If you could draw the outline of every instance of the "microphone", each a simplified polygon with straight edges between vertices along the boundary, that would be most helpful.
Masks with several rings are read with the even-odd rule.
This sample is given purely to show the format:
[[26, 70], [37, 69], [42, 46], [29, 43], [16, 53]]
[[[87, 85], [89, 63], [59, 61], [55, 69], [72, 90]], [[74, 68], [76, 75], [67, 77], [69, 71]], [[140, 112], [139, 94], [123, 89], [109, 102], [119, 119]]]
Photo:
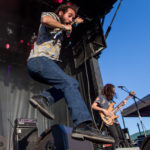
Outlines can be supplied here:
[[124, 88], [126, 86], [118, 86], [118, 88]]
[[66, 31], [66, 34], [67, 38], [70, 38], [70, 33], [71, 35], [70, 31]]

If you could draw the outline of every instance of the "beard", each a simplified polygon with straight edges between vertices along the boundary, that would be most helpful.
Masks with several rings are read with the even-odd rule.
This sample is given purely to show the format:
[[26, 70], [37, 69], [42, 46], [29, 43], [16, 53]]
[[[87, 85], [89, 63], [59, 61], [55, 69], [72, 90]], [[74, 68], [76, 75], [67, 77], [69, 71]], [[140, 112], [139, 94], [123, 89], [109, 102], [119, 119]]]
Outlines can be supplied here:
[[64, 15], [63, 15], [59, 16], [59, 17], [62, 24], [66, 24], [66, 22], [64, 18]]
[[65, 24], [65, 20], [64, 20], [63, 16], [61, 16], [59, 17], [62, 24]]
[[72, 23], [70, 22], [66, 22], [66, 21], [63, 15], [58, 17], [60, 18], [60, 20], [62, 24], [67, 24], [65, 25], [70, 24]]

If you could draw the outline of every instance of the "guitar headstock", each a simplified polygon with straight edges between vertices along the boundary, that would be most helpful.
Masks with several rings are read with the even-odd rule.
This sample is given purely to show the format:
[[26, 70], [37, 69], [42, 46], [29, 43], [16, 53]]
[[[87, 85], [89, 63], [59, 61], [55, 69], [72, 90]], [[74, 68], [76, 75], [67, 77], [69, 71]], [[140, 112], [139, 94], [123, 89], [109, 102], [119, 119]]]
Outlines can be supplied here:
[[134, 96], [136, 93], [133, 91], [131, 91], [129, 95], [132, 96]]

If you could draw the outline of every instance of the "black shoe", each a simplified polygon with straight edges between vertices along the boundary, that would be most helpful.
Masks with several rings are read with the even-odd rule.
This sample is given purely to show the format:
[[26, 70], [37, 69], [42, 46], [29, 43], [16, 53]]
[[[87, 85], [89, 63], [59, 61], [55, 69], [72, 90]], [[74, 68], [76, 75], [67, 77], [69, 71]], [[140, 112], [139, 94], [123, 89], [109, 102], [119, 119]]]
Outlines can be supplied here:
[[115, 139], [109, 136], [105, 136], [100, 133], [100, 131], [93, 127], [92, 128], [92, 124], [90, 123], [85, 124], [87, 125], [82, 126], [78, 126], [75, 128], [73, 128], [72, 135], [73, 138], [84, 140], [86, 139], [92, 141], [104, 143], [112, 143], [116, 142], [113, 140]]
[[43, 115], [49, 119], [54, 119], [54, 114], [53, 114], [48, 110], [50, 110], [50, 106], [48, 102], [47, 98], [40, 95], [36, 95], [38, 96], [33, 96], [29, 101], [32, 105], [38, 109]]

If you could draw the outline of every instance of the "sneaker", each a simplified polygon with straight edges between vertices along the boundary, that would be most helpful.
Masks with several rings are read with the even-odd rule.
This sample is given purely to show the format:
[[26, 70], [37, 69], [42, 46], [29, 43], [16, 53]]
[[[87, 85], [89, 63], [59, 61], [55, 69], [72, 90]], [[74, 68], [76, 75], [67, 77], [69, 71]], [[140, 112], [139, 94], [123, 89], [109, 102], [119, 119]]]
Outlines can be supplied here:
[[72, 137], [77, 139], [84, 140], [86, 139], [91, 141], [105, 143], [113, 143], [115, 142], [114, 138], [113, 138], [110, 136], [105, 136], [101, 134], [99, 130], [98, 130], [92, 126], [92, 123], [88, 123], [88, 124], [81, 126], [80, 125], [75, 128], [73, 128], [72, 133]]
[[43, 115], [49, 119], [54, 119], [54, 114], [51, 114], [53, 113], [49, 111], [50, 109], [50, 105], [46, 97], [40, 96], [42, 95], [36, 95], [38, 96], [33, 96], [29, 101], [32, 106], [37, 108]]

